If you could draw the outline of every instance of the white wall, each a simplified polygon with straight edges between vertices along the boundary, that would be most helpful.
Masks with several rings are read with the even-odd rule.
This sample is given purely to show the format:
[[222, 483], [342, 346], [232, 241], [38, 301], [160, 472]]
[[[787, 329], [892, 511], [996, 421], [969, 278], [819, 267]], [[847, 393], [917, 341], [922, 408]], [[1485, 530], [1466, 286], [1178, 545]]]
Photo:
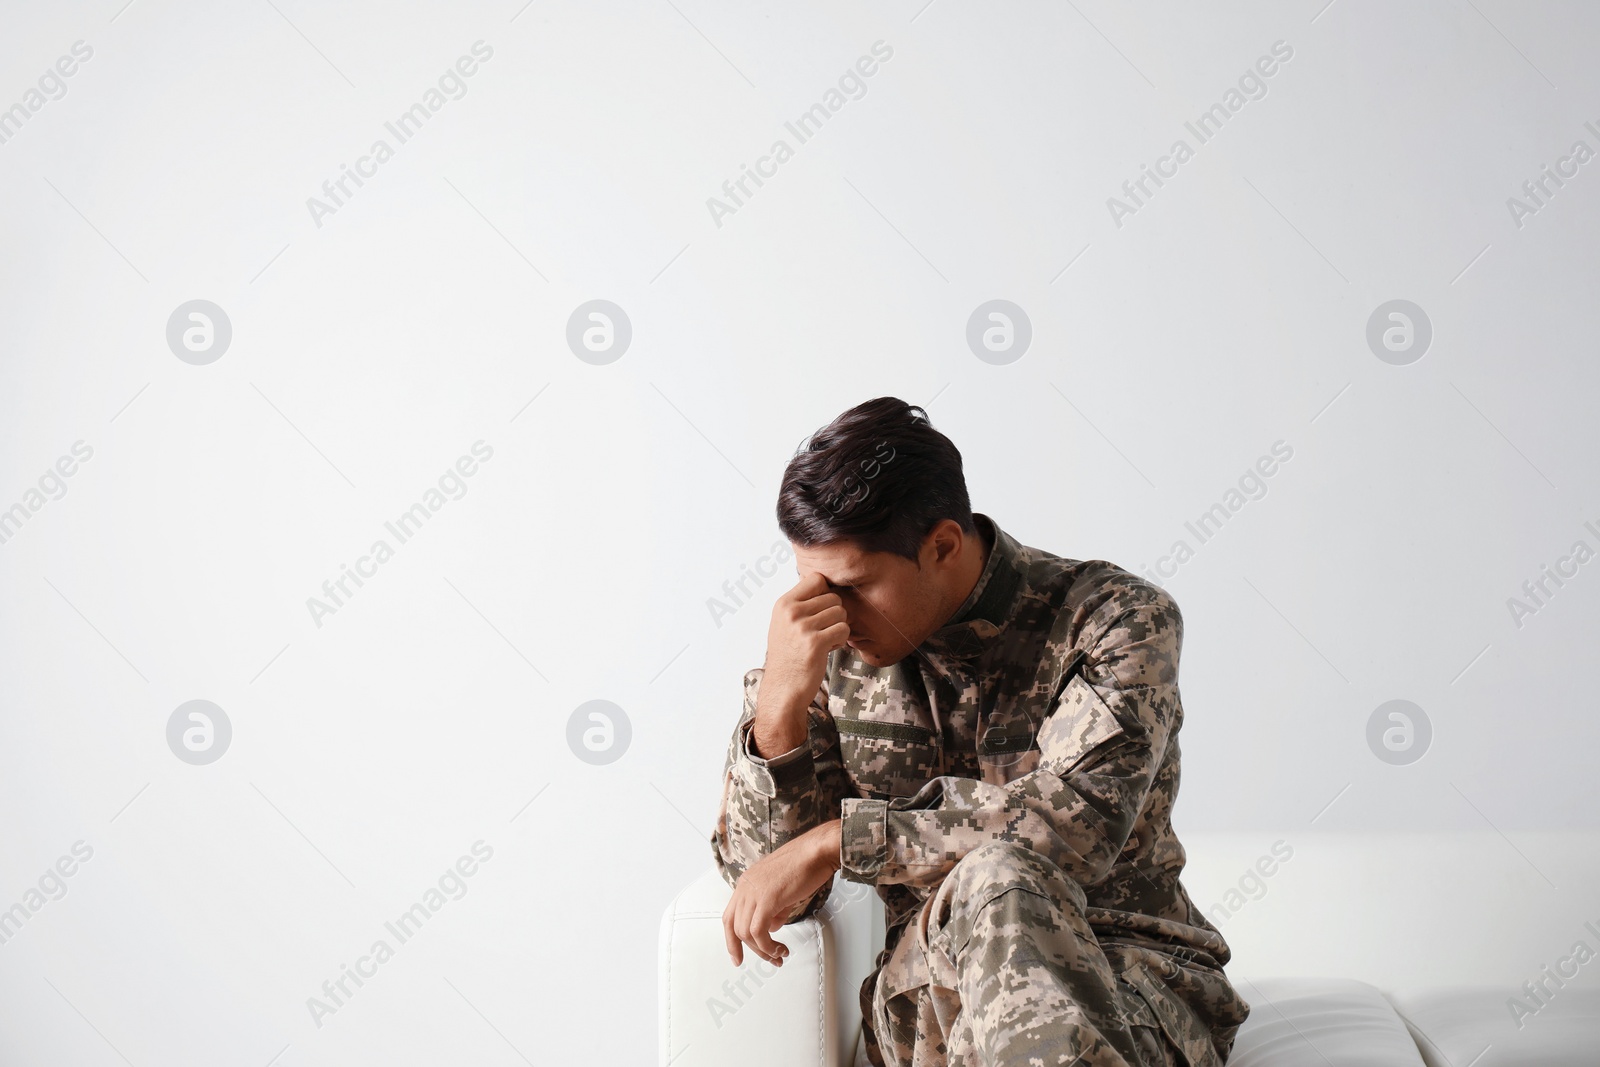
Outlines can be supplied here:
[[[1196, 554], [1164, 578], [1186, 613], [1183, 827], [1259, 836], [1263, 853], [1281, 831], [1495, 830], [1504, 840], [1566, 826], [1595, 828], [1592, 658], [1600, 562], [1591, 562], [1519, 621], [1506, 602], [1580, 540], [1600, 551], [1594, 451], [1596, 162], [1519, 221], [1507, 201], [1580, 142], [1600, 151], [1599, 11], [1580, 3], [1168, 3], [804, 5], [660, 4], [214, 5], [111, 1], [9, 8], [0, 38], [0, 105], [40, 103], [0, 147], [0, 506], [27, 513], [0, 550], [0, 904], [26, 916], [0, 947], [0, 1061], [21, 1064], [636, 1063], [651, 1054], [654, 928], [664, 902], [707, 864], [722, 752], [745, 668], [759, 664], [775, 578], [733, 616], [714, 621], [707, 602], [773, 545], [775, 480], [798, 441], [846, 406], [888, 392], [922, 404], [964, 451], [974, 503], [1027, 544], [1147, 571], [1182, 537]], [[599, 298], [626, 310], [632, 345], [607, 366], [578, 360], [564, 338], [574, 308]], [[965, 340], [969, 315], [992, 298], [1024, 308], [1033, 342], [1014, 363], [982, 362]], [[595, 698], [625, 709], [632, 741], [615, 762], [591, 766], [568, 749], [568, 717]], [[1392, 766], [1368, 748], [1367, 721], [1394, 698], [1423, 708], [1433, 735], [1421, 760]], [[191, 766], [168, 747], [168, 719], [194, 698], [222, 707], [233, 735], [220, 760]], [[1368, 318], [1396, 298], [1422, 307], [1434, 335], [1422, 358], [1395, 366], [1368, 347]], [[168, 347], [168, 318], [195, 298], [224, 309], [233, 340], [214, 362], [192, 366]], [[384, 530], [480, 440], [494, 453], [407, 545]], [[1280, 440], [1294, 452], [1207, 544], [1184, 529]], [[480, 39], [493, 53], [404, 145], [384, 129]], [[785, 129], [880, 40], [893, 54], [806, 144]], [[384, 929], [480, 841], [492, 853], [406, 944]], [[1206, 144], [1186, 128], [1278, 43], [1293, 54]], [[337, 612], [314, 621], [306, 602], [381, 536], [396, 552]], [[319, 1026], [306, 1001], [382, 938], [396, 951]], [[783, 138], [795, 151], [735, 212], [715, 219], [706, 201]], [[1106, 201], [1184, 138], [1194, 157], [1117, 221]], [[395, 152], [330, 215], [306, 204], [381, 137]], [[79, 40], [93, 50], [52, 101], [26, 93]], [[27, 493], [77, 441], [91, 451], [52, 501]]]

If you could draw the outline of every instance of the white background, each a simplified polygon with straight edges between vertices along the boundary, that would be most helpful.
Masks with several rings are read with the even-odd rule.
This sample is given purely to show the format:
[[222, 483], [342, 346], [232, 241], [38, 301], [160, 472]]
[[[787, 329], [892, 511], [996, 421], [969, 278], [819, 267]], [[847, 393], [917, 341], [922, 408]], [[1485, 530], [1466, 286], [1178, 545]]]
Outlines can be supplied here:
[[[1278, 440], [1294, 455], [1167, 583], [1185, 615], [1182, 829], [1347, 831], [1596, 827], [1593, 656], [1600, 562], [1590, 562], [1518, 626], [1506, 602], [1600, 522], [1592, 435], [1598, 163], [1589, 163], [1519, 227], [1506, 202], [1600, 123], [1600, 10], [1575, 2], [1029, 4], [741, 5], [702, 2], [366, 4], [110, 2], [7, 6], [0, 38], [0, 108], [16, 103], [80, 39], [94, 54], [0, 151], [0, 510], [16, 504], [81, 439], [94, 455], [0, 547], [0, 908], [13, 906], [80, 839], [94, 854], [0, 949], [0, 1062], [10, 1064], [640, 1063], [653, 1054], [655, 925], [666, 901], [708, 864], [723, 748], [780, 579], [717, 626], [706, 602], [773, 545], [776, 480], [804, 435], [858, 401], [889, 393], [920, 404], [964, 452], [973, 504], [1029, 546], [1145, 571]], [[425, 528], [319, 628], [306, 605], [479, 439], [495, 453]], [[481, 838], [494, 857], [320, 1028], [307, 1002]], [[494, 56], [335, 213], [315, 222], [306, 205], [480, 39]], [[191, 767], [167, 748], [168, 716], [196, 697], [225, 708], [234, 738], [218, 762]], [[581, 362], [564, 341], [572, 310], [597, 297], [626, 309], [634, 341], [614, 364]], [[1011, 365], [980, 362], [964, 337], [972, 310], [997, 297], [1026, 309], [1034, 341]], [[609, 766], [580, 762], [565, 741], [572, 709], [601, 697], [626, 709], [632, 745]], [[1367, 347], [1368, 316], [1397, 297], [1422, 306], [1435, 336], [1421, 360], [1396, 367]], [[167, 348], [167, 317], [192, 298], [222, 306], [234, 336], [220, 360], [194, 367]], [[1367, 719], [1391, 698], [1424, 708], [1434, 735], [1423, 759], [1394, 767], [1368, 749]], [[1185, 130], [1279, 40], [1294, 54], [1208, 144]], [[894, 54], [808, 143], [784, 130], [879, 40]], [[1106, 202], [1182, 137], [1196, 155], [1119, 227]], [[781, 137], [796, 155], [719, 227], [706, 203]]]

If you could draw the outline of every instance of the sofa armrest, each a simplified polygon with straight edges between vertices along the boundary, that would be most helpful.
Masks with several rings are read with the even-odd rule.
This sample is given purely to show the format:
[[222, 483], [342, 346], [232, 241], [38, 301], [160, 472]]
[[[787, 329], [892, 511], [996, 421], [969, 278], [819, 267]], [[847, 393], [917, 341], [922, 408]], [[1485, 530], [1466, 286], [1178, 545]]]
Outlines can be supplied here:
[[883, 940], [883, 908], [876, 894], [860, 883], [837, 880], [827, 904], [813, 917], [785, 926], [774, 936], [791, 950], [783, 967], [777, 969], [746, 950], [744, 964], [736, 969], [728, 960], [721, 919], [731, 892], [714, 867], [681, 891], [662, 916], [658, 957], [659, 1063], [664, 1067], [739, 1067], [755, 1062], [772, 1067], [852, 1067], [860, 1030], [859, 987], [872, 967]]

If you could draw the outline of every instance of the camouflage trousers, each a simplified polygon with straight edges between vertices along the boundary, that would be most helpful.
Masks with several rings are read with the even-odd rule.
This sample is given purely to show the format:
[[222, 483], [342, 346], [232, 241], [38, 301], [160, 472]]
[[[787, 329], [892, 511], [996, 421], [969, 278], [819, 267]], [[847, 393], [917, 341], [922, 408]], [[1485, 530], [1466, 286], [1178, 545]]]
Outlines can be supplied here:
[[936, 892], [911, 919], [879, 973], [862, 990], [869, 1059], [880, 1067], [1031, 1067], [1074, 1064], [1084, 1067], [1186, 1067], [1190, 1061], [1166, 1038], [1146, 997], [1108, 958], [1086, 920], [1084, 889], [1047, 859], [1018, 844], [995, 842], [979, 847], [958, 862]]

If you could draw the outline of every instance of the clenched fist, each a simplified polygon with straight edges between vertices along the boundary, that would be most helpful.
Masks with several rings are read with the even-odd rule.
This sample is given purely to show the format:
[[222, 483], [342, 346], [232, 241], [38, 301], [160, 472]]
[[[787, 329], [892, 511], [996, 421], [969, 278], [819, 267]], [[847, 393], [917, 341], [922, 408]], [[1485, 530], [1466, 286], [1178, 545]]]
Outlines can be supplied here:
[[757, 701], [757, 709], [753, 729], [755, 748], [764, 759], [792, 750], [806, 740], [808, 729], [806, 710], [824, 680], [828, 653], [847, 644], [851, 629], [840, 596], [828, 591], [828, 583], [820, 573], [812, 572], [779, 597], [774, 606], [770, 624], [766, 658]]

